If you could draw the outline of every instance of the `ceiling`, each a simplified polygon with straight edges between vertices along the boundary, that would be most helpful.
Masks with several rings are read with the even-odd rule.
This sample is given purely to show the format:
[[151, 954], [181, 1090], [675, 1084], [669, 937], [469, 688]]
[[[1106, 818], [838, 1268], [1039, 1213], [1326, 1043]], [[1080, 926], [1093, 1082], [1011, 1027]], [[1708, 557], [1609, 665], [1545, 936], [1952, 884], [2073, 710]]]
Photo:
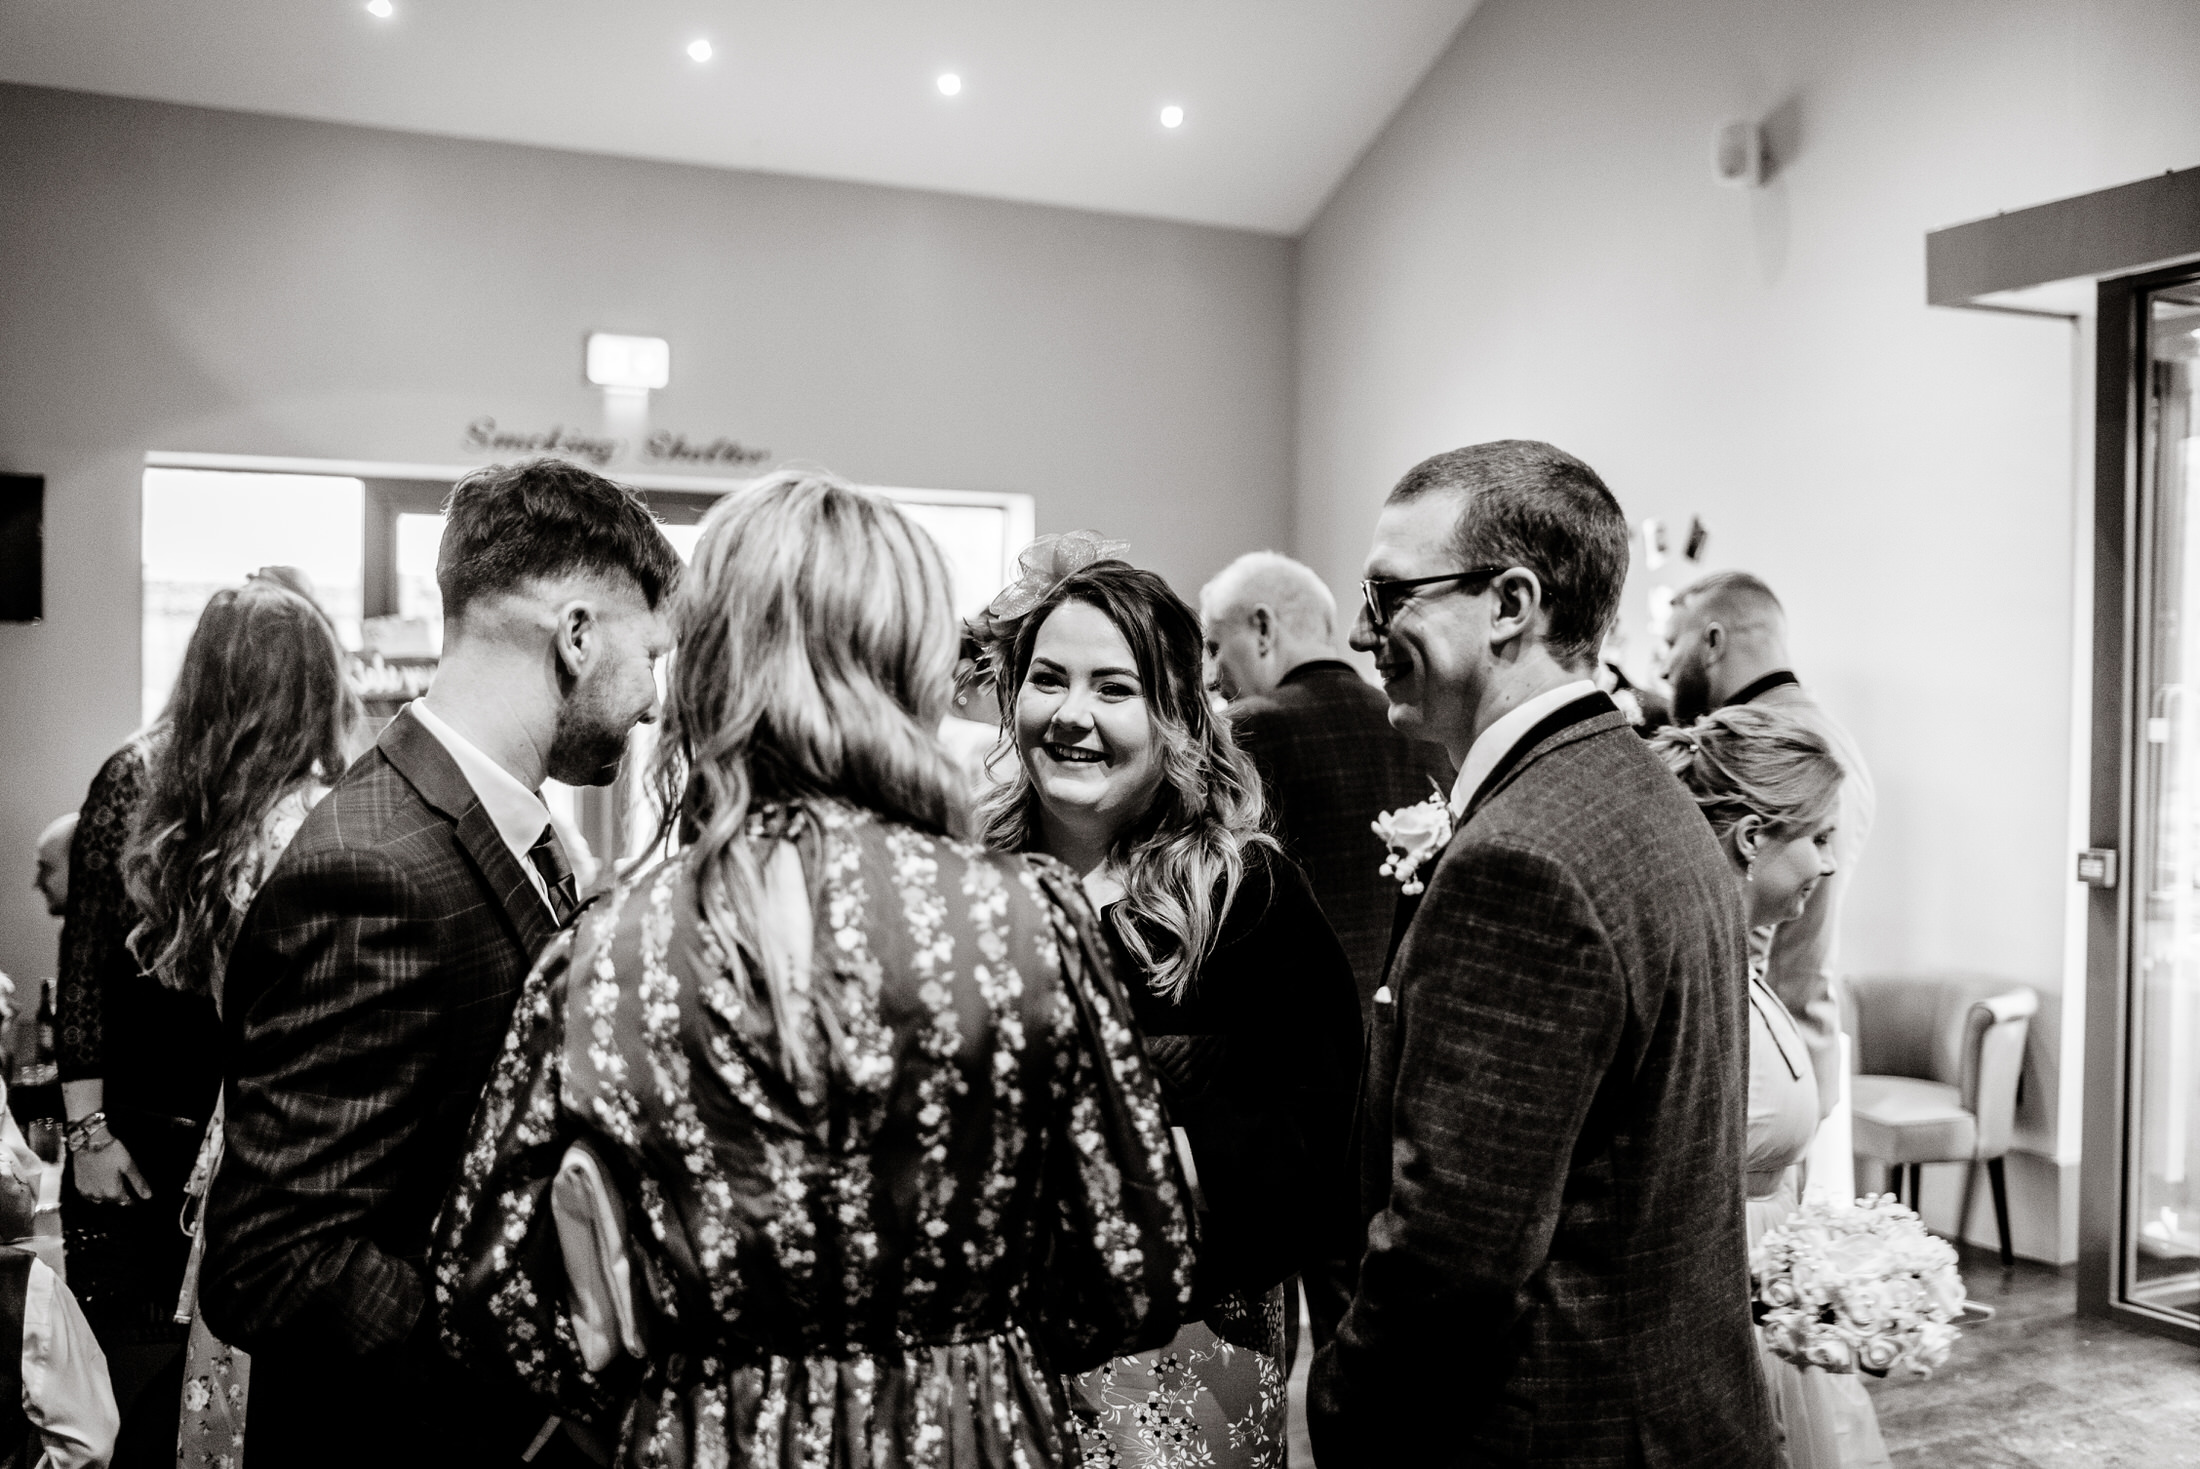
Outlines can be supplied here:
[[[392, 0], [387, 20], [368, 14], [364, 0], [0, 0], [0, 80], [446, 135], [938, 190], [1296, 235], [1438, 56], [1477, 0], [455, 0]], [[943, 97], [935, 79], [945, 71], [963, 78], [959, 96]], [[697, 64], [684, 48], [708, 39], [712, 59]], [[1160, 124], [1167, 105], [1185, 110], [1180, 128]]]

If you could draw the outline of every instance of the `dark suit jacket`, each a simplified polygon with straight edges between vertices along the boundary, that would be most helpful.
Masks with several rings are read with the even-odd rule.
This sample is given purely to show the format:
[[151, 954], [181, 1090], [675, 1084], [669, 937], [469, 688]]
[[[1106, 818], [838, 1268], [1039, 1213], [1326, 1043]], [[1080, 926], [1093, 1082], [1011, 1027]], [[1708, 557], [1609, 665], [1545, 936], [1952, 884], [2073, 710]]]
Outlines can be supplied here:
[[1490, 781], [1438, 862], [1388, 977], [1395, 1003], [1376, 1006], [1360, 1110], [1361, 1199], [1370, 1221], [1358, 1292], [1332, 1346], [1313, 1364], [1309, 1418], [1323, 1468], [1500, 1464], [1770, 1466], [1773, 1434], [1751, 1332], [1742, 1178], [1747, 1086], [1745, 925], [1738, 883], [1695, 805], [1615, 712], [1593, 713], [1534, 742]]
[[1275, 833], [1302, 868], [1351, 962], [1365, 1019], [1382, 975], [1400, 887], [1379, 871], [1386, 849], [1370, 828], [1378, 813], [1427, 799], [1433, 789], [1449, 794], [1453, 778], [1451, 763], [1441, 747], [1409, 739], [1389, 726], [1387, 698], [1342, 661], [1320, 660], [1294, 668], [1269, 694], [1246, 696], [1227, 711], [1236, 736], [1260, 770]]
[[417, 1415], [466, 1398], [433, 1354], [424, 1268], [434, 1216], [458, 1168], [467, 1128], [531, 963], [557, 926], [456, 764], [426, 728], [402, 712], [307, 818], [255, 900], [228, 964], [224, 1009], [227, 1042], [226, 1155], [210, 1194], [201, 1296], [209, 1327], [256, 1357], [250, 1457], [264, 1468], [294, 1458], [275, 1441], [320, 1421], [324, 1461], [364, 1435], [391, 1434], [406, 1463], [431, 1460]]

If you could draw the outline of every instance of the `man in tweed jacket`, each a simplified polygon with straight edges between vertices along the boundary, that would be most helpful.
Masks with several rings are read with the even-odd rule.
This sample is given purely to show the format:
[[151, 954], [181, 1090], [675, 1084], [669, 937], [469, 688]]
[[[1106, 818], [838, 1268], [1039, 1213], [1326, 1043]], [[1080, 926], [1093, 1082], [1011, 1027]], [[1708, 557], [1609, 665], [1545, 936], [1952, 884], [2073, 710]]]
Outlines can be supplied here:
[[613, 777], [631, 725], [656, 711], [652, 663], [668, 642], [660, 604], [678, 568], [644, 504], [629, 492], [567, 464], [541, 461], [473, 474], [453, 489], [437, 570], [446, 614], [446, 650], [428, 697], [403, 709], [309, 816], [260, 891], [228, 964], [223, 1013], [229, 1040], [224, 1160], [210, 1194], [201, 1295], [209, 1328], [254, 1355], [245, 1452], [255, 1469], [375, 1464], [490, 1465], [571, 1457], [570, 1445], [537, 1443], [546, 1413], [467, 1379], [438, 1352], [424, 1264], [434, 1217], [459, 1163], [469, 1119], [503, 1040], [524, 974], [575, 908], [572, 879], [537, 792], [544, 777], [598, 785]]
[[1746, 939], [1740, 894], [1705, 821], [1588, 677], [1627, 572], [1627, 523], [1589, 466], [1544, 444], [1508, 440], [1438, 455], [1406, 475], [1383, 509], [1368, 564], [1369, 594], [1353, 643], [1374, 653], [1401, 730], [1442, 739], [1460, 765], [1452, 840], [1421, 872], [1428, 882], [1374, 1007], [1358, 1141], [1368, 1240], [1356, 1294], [1332, 1345], [1313, 1364], [1308, 1418], [1323, 1469], [1393, 1465], [1770, 1466], [1775, 1442], [1750, 1325], [1741, 1167], [1746, 1107]]

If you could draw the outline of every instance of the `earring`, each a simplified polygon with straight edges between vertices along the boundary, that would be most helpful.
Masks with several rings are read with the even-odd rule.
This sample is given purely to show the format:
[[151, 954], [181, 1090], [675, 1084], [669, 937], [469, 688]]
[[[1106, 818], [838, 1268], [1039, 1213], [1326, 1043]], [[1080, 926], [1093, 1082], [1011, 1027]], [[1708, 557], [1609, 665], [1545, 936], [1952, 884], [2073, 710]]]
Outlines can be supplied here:
[[1751, 860], [1745, 864], [1745, 884], [1753, 884], [1754, 878], [1754, 859]]

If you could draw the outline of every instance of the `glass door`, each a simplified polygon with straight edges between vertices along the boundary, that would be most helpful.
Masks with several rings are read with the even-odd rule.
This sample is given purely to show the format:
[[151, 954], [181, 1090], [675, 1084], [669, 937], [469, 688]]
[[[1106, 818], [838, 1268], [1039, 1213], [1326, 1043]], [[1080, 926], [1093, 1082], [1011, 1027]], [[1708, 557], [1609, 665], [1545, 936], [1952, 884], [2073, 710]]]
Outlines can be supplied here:
[[[2113, 1093], [2088, 1092], [2122, 1119], [2110, 1154], [2119, 1172], [2113, 1268], [2105, 1281], [2115, 1308], [2169, 1330], [2200, 1334], [2200, 504], [2194, 500], [2200, 452], [2200, 278], [2132, 282], [2119, 294], [2104, 288], [2101, 332], [2121, 337], [2127, 376], [2119, 386], [2128, 409], [2122, 419], [2123, 485], [2130, 510], [2128, 627], [2131, 680], [2121, 742], [2128, 772], [2127, 871], [2115, 1065], [2121, 1084]], [[2089, 1185], [2102, 1178], [2089, 1136]], [[2105, 373], [2114, 342], [2104, 342], [2101, 362]]]

